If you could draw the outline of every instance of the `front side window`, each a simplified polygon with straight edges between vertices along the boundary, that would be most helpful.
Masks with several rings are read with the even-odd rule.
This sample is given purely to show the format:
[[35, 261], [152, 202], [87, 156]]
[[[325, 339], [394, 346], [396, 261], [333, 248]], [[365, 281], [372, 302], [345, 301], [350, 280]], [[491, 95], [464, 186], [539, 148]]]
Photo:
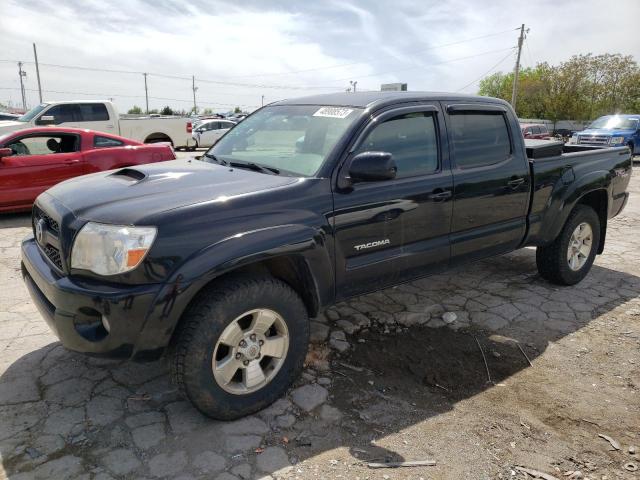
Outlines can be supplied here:
[[395, 117], [385, 121], [372, 130], [358, 147], [355, 153], [367, 151], [377, 151], [388, 152], [392, 154], [397, 167], [397, 178], [409, 177], [433, 173], [438, 170], [438, 151], [437, 132], [435, 122], [435, 118], [432, 113], [420, 112]]
[[505, 117], [502, 113], [488, 112], [477, 112], [455, 112], [450, 115], [452, 142], [456, 165], [460, 168], [471, 168], [494, 164], [506, 160], [512, 152], [510, 139]]
[[43, 135], [39, 136], [31, 136], [19, 138], [6, 145], [6, 147], [11, 148], [15, 155], [21, 156], [30, 155], [44, 155], [66, 153], [70, 153], [79, 151], [79, 144], [78, 137], [74, 135]]
[[206, 156], [208, 154], [229, 162], [249, 162], [280, 170], [284, 173], [300, 176], [312, 176], [318, 172], [337, 142], [361, 112], [360, 108], [352, 107], [309, 105], [274, 105], [265, 107], [235, 126], [216, 143], [204, 156], [205, 161], [216, 161]]
[[99, 148], [103, 148], [123, 146], [124, 144], [122, 141], [104, 136], [96, 135], [94, 138], [94, 146]]
[[[80, 121], [81, 116], [80, 113], [80, 109], [78, 104], [63, 104], [59, 105], [54, 106], [43, 114], [45, 116], [53, 116], [55, 119], [55, 124], [74, 122]], [[41, 120], [39, 119], [36, 123], [40, 124]]]

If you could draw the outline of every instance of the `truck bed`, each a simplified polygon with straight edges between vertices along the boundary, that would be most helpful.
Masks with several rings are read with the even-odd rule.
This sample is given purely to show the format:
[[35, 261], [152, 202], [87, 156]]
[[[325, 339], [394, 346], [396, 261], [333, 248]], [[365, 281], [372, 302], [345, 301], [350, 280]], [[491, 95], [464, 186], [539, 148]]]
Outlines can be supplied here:
[[[631, 153], [627, 147], [597, 147], [577, 145], [564, 145], [560, 142], [537, 140], [533, 141], [525, 140], [525, 146], [529, 160], [533, 185], [531, 196], [528, 221], [529, 225], [527, 244], [535, 245], [555, 232], [550, 231], [550, 227], [562, 218], [563, 205], [574, 191], [581, 191], [581, 187], [599, 177], [602, 189], [606, 189], [609, 196], [607, 218], [615, 216], [622, 208], [626, 199], [626, 188], [630, 180], [631, 166]], [[611, 182], [608, 187], [605, 180], [609, 178]], [[560, 150], [555, 144], [560, 143]], [[547, 154], [554, 151], [558, 154]], [[540, 229], [544, 224], [545, 230]]]

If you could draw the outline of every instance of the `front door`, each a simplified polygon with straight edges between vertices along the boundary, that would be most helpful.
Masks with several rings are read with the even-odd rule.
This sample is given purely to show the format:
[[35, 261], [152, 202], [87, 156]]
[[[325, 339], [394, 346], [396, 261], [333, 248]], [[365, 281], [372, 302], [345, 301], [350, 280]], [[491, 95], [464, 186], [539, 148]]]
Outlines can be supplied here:
[[451, 197], [453, 184], [446, 153], [446, 137], [439, 126], [439, 105], [431, 104], [392, 109], [378, 115], [362, 133], [345, 164], [355, 155], [364, 151], [384, 151], [392, 154], [398, 170], [395, 180], [355, 183], [350, 189], [337, 189], [334, 195], [335, 213], [333, 220], [336, 242], [337, 298], [344, 298], [405, 281], [446, 267], [449, 260], [449, 231], [452, 209]]
[[449, 105], [447, 117], [450, 147], [452, 158], [454, 186], [454, 202], [451, 235], [452, 262], [457, 263], [506, 252], [516, 248], [524, 238], [530, 187], [530, 177], [528, 161], [524, 153], [519, 126], [514, 120], [511, 124], [506, 109], [498, 104]]
[[80, 137], [74, 134], [60, 134], [52, 133], [20, 136], [7, 141], [2, 147], [8, 147], [14, 151], [14, 155], [2, 158], [0, 166], [0, 206], [21, 208], [30, 205], [40, 193], [61, 181], [84, 174], [84, 164], [80, 149]]

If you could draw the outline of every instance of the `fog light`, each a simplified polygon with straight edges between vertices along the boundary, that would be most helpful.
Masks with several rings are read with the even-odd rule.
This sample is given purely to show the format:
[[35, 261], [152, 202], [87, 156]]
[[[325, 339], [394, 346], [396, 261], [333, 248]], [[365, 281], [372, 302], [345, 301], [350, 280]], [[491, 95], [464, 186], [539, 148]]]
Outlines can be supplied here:
[[85, 339], [91, 342], [97, 342], [102, 340], [108, 336], [110, 327], [108, 323], [104, 322], [105, 318], [101, 313], [94, 309], [89, 307], [81, 307], [76, 314], [73, 321], [76, 332]]

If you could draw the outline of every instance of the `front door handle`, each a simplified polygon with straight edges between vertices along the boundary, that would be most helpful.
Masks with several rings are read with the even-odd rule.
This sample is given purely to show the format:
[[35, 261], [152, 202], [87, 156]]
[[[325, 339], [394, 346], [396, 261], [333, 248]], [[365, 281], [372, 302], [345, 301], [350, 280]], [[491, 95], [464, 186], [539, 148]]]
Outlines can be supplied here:
[[508, 182], [508, 184], [510, 187], [515, 189], [516, 188], [523, 184], [525, 180], [525, 179], [521, 177], [519, 178], [514, 178]]
[[71, 164], [78, 163], [81, 161], [78, 159], [67, 159], [69, 160], [65, 160], [66, 165], [67, 164]]
[[434, 193], [433, 193], [429, 195], [429, 199], [433, 200], [435, 202], [440, 202], [448, 199], [452, 197], [452, 192], [448, 190], [438, 191], [440, 190], [435, 190]]

